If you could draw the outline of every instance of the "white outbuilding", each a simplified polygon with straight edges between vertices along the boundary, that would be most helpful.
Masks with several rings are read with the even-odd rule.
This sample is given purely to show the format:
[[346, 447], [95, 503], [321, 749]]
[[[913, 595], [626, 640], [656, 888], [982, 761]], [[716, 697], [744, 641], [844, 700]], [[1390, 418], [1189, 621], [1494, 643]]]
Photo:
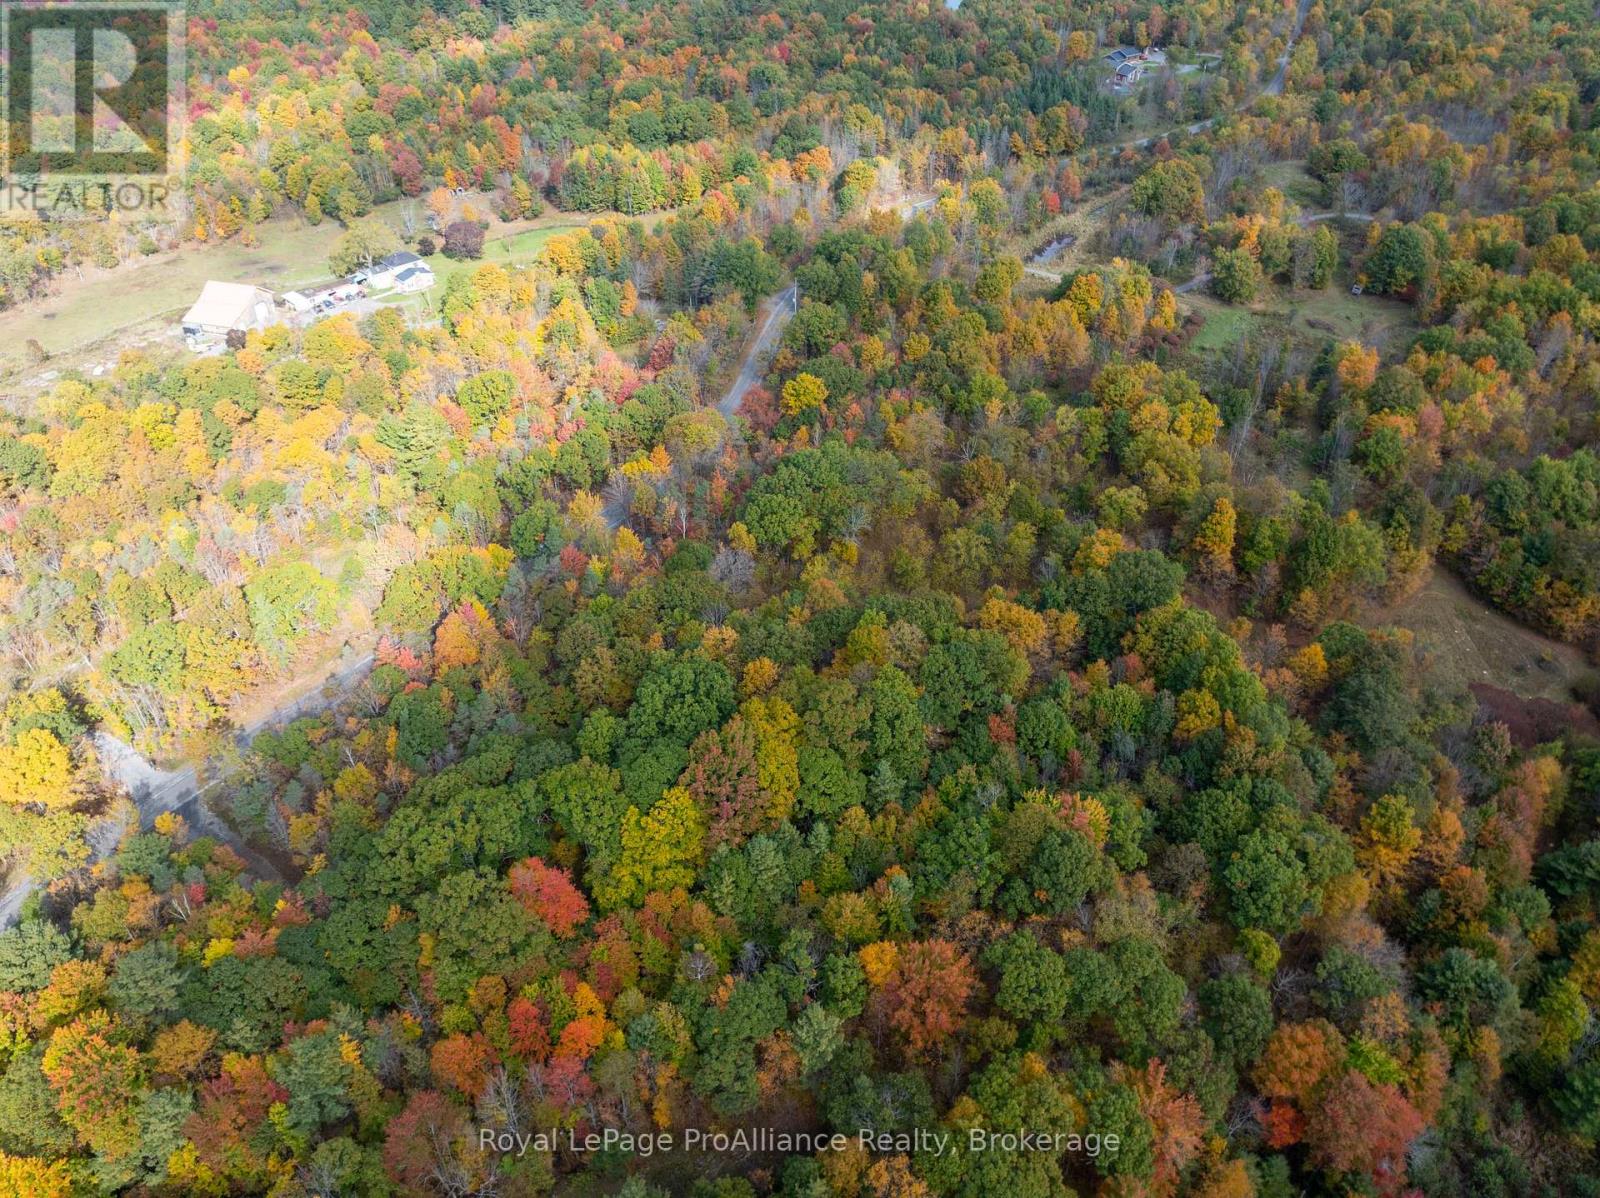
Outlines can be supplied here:
[[266, 289], [248, 284], [208, 281], [194, 304], [183, 317], [181, 324], [183, 334], [192, 349], [200, 349], [226, 339], [230, 332], [247, 332], [267, 328], [276, 322], [273, 294]]

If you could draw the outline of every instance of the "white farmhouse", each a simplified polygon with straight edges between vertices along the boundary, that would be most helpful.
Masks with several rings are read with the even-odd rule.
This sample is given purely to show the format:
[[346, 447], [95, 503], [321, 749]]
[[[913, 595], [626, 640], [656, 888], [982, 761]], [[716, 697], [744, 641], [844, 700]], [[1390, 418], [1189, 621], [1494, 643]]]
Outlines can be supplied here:
[[413, 293], [427, 290], [435, 284], [435, 277], [430, 267], [421, 261], [400, 271], [393, 279], [393, 288], [403, 293]]
[[421, 258], [413, 252], [403, 251], [389, 255], [375, 262], [365, 273], [364, 285], [373, 290], [386, 290], [396, 285], [400, 275], [410, 269], [424, 265]]

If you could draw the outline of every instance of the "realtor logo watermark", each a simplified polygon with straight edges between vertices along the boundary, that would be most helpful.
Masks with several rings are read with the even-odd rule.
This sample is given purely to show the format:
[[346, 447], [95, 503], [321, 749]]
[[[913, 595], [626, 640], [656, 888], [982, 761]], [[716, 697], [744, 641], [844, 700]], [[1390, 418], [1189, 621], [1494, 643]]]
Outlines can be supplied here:
[[0, 163], [0, 211], [33, 211], [55, 220], [97, 216], [110, 211], [143, 211], [159, 217], [168, 205], [185, 98], [182, 53], [184, 25], [182, 7], [171, 3], [36, 3], [29, 0], [0, 0], [0, 50], [4, 59], [4, 156]]

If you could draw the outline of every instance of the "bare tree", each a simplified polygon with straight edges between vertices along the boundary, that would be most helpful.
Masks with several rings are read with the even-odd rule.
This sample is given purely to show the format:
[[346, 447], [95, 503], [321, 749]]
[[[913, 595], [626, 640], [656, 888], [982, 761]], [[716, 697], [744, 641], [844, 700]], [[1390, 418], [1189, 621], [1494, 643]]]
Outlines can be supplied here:
[[478, 1112], [485, 1123], [515, 1135], [523, 1132], [528, 1116], [528, 1103], [519, 1082], [509, 1074], [504, 1065], [498, 1065], [488, 1077], [484, 1090], [478, 1101]]

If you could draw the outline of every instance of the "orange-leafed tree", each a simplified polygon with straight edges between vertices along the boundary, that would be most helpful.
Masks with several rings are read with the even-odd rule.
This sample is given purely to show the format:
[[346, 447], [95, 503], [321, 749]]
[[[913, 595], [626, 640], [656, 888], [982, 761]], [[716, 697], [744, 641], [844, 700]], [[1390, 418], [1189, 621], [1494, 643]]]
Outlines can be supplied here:
[[436, 1042], [430, 1051], [430, 1063], [434, 1077], [439, 1082], [453, 1087], [469, 1099], [474, 1099], [482, 1093], [487, 1077], [487, 1070], [493, 1059], [493, 1049], [481, 1032], [470, 1035], [455, 1033]]
[[1313, 1020], [1308, 1022], [1284, 1024], [1274, 1030], [1256, 1068], [1255, 1076], [1259, 1089], [1269, 1097], [1294, 1099], [1303, 1102], [1344, 1060], [1343, 1038], [1335, 1027], [1323, 1020]]
[[519, 996], [511, 1001], [507, 1009], [508, 1034], [513, 1051], [526, 1061], [542, 1062], [548, 1059], [551, 1047], [547, 1018], [537, 1002], [525, 996]]
[[137, 1050], [115, 1042], [115, 1032], [109, 1016], [99, 1009], [55, 1030], [42, 1060], [43, 1072], [56, 1094], [62, 1119], [96, 1152], [113, 1161], [136, 1149], [140, 1141], [139, 1102], [145, 1083], [144, 1065]]
[[953, 943], [942, 940], [909, 943], [900, 948], [892, 971], [874, 997], [875, 1009], [913, 1054], [921, 1054], [948, 1039], [962, 1024], [968, 1000], [976, 988], [976, 977], [969, 958]]
[[588, 901], [565, 870], [545, 864], [540, 858], [530, 857], [510, 868], [508, 879], [512, 894], [528, 912], [541, 920], [558, 937], [568, 937], [588, 919], [590, 911]]
[[1376, 1084], [1360, 1072], [1347, 1071], [1329, 1085], [1323, 1097], [1308, 1114], [1306, 1134], [1313, 1161], [1329, 1169], [1369, 1176], [1381, 1195], [1399, 1194], [1406, 1182], [1406, 1151], [1425, 1126], [1422, 1117], [1394, 1084]]
[[1152, 1195], [1167, 1195], [1175, 1191], [1183, 1171], [1198, 1154], [1202, 1146], [1207, 1122], [1196, 1098], [1173, 1087], [1166, 1079], [1165, 1066], [1160, 1060], [1152, 1059], [1144, 1071], [1132, 1077], [1132, 1086], [1139, 1098], [1141, 1110], [1152, 1126], [1154, 1163], [1148, 1186]]

